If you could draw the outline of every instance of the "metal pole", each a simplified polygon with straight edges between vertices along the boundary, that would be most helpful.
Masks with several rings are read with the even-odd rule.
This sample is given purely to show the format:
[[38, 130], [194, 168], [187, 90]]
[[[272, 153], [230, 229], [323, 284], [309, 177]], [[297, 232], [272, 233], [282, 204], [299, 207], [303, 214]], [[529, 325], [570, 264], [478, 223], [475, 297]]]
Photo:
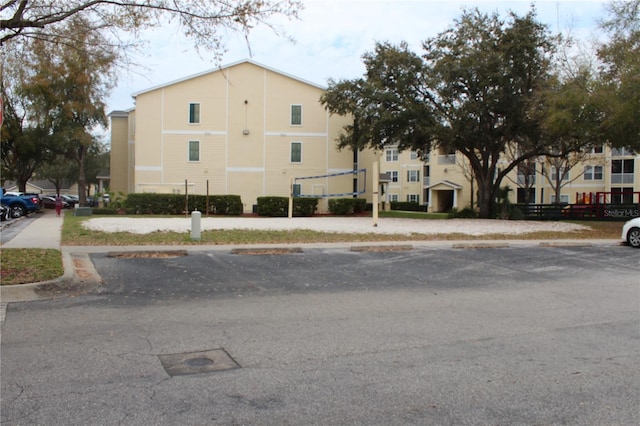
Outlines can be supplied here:
[[209, 212], [209, 181], [207, 178], [206, 183], [206, 206], [205, 215], [208, 216]]
[[294, 179], [292, 176], [290, 179], [290, 191], [288, 207], [288, 218], [292, 218], [293, 216], [293, 191]]
[[373, 193], [372, 208], [373, 226], [376, 227], [378, 226], [379, 202], [379, 164], [377, 159], [373, 163]]

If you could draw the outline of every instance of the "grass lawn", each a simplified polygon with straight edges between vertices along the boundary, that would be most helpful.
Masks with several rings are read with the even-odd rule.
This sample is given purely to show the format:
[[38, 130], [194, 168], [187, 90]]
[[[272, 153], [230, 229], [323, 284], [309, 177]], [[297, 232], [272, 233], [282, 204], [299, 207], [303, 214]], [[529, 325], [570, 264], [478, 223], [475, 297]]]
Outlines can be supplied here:
[[[584, 231], [563, 233], [553, 232], [536, 232], [518, 236], [499, 234], [476, 236], [455, 233], [430, 235], [414, 234], [409, 236], [403, 235], [328, 233], [306, 230], [283, 231], [233, 230], [202, 231], [201, 241], [191, 241], [189, 232], [157, 232], [149, 234], [111, 233], [85, 230], [80, 224], [91, 217], [65, 215], [62, 231], [62, 245], [71, 246], [94, 246], [111, 245], [116, 246], [139, 245], [231, 245], [254, 244], [317, 243], [400, 241], [473, 240], [504, 240], [587, 239], [619, 239], [622, 222], [606, 222], [600, 221], [576, 222], [591, 228]], [[1, 259], [0, 284], [7, 285], [45, 281], [62, 276], [63, 272], [61, 253], [57, 250], [29, 249], [2, 249]], [[394, 211], [392, 212], [380, 212], [380, 217], [404, 218], [417, 220], [444, 219], [447, 215]]]
[[29, 283], [51, 280], [62, 276], [64, 272], [61, 253], [58, 249], [2, 249], [0, 263], [0, 283], [3, 285], [9, 285]]

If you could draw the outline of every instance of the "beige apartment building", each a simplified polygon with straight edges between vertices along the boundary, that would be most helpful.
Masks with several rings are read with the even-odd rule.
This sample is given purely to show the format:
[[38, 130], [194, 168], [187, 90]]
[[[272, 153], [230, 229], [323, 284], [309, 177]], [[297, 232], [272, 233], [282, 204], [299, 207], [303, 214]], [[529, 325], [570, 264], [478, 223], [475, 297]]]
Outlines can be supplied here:
[[[389, 182], [385, 187], [384, 201], [413, 201], [422, 205], [430, 212], [445, 212], [454, 208], [461, 209], [472, 206], [472, 194], [476, 191], [467, 160], [461, 154], [452, 154], [436, 148], [426, 155], [419, 156], [416, 152], [405, 151], [399, 152], [395, 147], [387, 147], [380, 157], [380, 170], [388, 176]], [[621, 149], [613, 149], [603, 146], [594, 149], [580, 158], [579, 162], [566, 173], [562, 172], [560, 203], [639, 203], [640, 179], [636, 172], [640, 164], [640, 155]], [[525, 170], [516, 170], [502, 181], [502, 185], [511, 187], [510, 199], [511, 203], [525, 203], [525, 192], [529, 192], [529, 204], [548, 204], [556, 202], [555, 187], [547, 180], [542, 172], [543, 167], [547, 170], [547, 175], [554, 176], [553, 166], [542, 158], [537, 160], [533, 169]]]
[[[111, 112], [111, 165], [110, 190], [114, 193], [150, 192], [183, 194], [240, 195], [246, 212], [253, 212], [259, 196], [288, 196], [293, 186], [303, 195], [321, 197], [319, 212], [328, 212], [328, 197], [350, 197], [356, 194], [370, 202], [373, 198], [373, 162], [379, 160], [379, 172], [387, 177], [380, 190], [382, 202], [401, 201], [417, 202], [431, 212], [442, 212], [471, 206], [476, 190], [468, 165], [463, 156], [436, 149], [425, 155], [390, 147], [378, 152], [337, 150], [336, 140], [341, 128], [348, 122], [346, 117], [332, 116], [318, 102], [325, 88], [249, 60], [246, 60], [134, 93], [135, 107], [129, 110]], [[605, 192], [618, 193], [609, 202], [637, 202], [630, 193], [640, 191], [640, 179], [637, 172], [640, 156], [623, 150], [613, 150], [604, 146], [587, 155], [564, 176], [560, 201], [570, 203], [585, 201], [586, 194]], [[539, 171], [548, 166], [541, 159], [528, 177], [516, 171], [501, 183], [514, 189], [510, 195], [512, 203], [524, 201], [525, 192], [529, 192], [529, 202], [537, 205], [555, 202], [555, 192]]]
[[327, 212], [327, 196], [359, 192], [371, 200], [371, 175], [352, 171], [366, 168], [371, 163], [366, 152], [355, 155], [350, 149], [338, 150], [335, 141], [340, 130], [346, 122], [344, 117], [330, 116], [319, 101], [325, 88], [248, 60], [246, 60], [135, 93], [135, 109], [111, 112], [111, 192], [133, 192], [209, 194], [214, 195], [229, 194], [240, 195], [246, 212], [253, 212], [259, 196], [289, 196], [293, 181], [301, 194], [321, 197], [319, 212]]

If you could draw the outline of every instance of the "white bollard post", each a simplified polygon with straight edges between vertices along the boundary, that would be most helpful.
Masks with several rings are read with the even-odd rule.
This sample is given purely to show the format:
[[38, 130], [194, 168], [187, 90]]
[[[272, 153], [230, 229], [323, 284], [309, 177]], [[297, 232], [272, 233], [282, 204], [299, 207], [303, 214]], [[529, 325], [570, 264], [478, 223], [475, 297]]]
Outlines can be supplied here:
[[195, 240], [199, 241], [201, 238], [201, 212], [200, 212], [196, 210], [192, 212], [191, 217], [191, 240]]

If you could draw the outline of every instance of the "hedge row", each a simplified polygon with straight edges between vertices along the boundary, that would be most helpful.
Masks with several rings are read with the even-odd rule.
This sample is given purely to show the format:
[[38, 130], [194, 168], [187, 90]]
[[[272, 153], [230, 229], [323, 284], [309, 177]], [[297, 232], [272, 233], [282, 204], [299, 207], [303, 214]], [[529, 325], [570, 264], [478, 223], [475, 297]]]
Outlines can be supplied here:
[[328, 205], [330, 213], [337, 215], [345, 215], [356, 214], [361, 213], [365, 211], [367, 207], [367, 203], [365, 199], [351, 198], [341, 198], [339, 199], [330, 199]]
[[156, 214], [177, 215], [184, 214], [197, 210], [207, 214], [222, 215], [240, 215], [244, 212], [241, 197], [237, 195], [214, 195], [208, 197], [209, 206], [207, 211], [207, 195], [188, 195], [188, 205], [185, 205], [185, 195], [175, 194], [141, 193], [132, 193], [127, 196], [125, 205], [126, 210], [135, 212], [135, 214]]
[[393, 202], [393, 200], [390, 204], [391, 210], [412, 211], [423, 211], [423, 212], [427, 210], [427, 206], [423, 205], [413, 202]]
[[[267, 196], [257, 198], [257, 214], [261, 216], [280, 217], [287, 217], [288, 215], [289, 197]], [[317, 198], [306, 198], [294, 197], [293, 202], [293, 216], [300, 217], [308, 217], [313, 216], [317, 208], [318, 200]]]

